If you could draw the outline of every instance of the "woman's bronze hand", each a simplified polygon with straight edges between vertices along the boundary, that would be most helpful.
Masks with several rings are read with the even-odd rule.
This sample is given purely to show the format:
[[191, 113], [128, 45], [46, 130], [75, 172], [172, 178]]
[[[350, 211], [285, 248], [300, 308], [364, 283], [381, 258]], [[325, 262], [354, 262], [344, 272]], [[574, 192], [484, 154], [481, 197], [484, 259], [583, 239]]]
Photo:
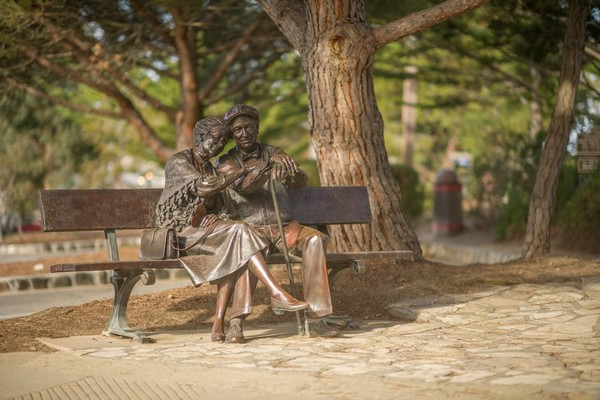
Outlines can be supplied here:
[[219, 218], [217, 215], [213, 214], [208, 214], [204, 216], [204, 217], [200, 222], [199, 227], [205, 228], [211, 225], [219, 220]]

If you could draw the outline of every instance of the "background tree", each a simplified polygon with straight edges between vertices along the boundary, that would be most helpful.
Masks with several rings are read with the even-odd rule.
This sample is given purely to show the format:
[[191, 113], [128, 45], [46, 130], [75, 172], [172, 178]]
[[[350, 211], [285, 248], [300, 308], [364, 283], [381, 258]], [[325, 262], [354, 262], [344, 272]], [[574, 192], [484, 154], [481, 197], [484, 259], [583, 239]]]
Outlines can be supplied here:
[[578, 89], [585, 42], [585, 29], [590, 7], [591, 0], [571, 0], [563, 49], [563, 60], [554, 110], [542, 154], [539, 164], [534, 188], [532, 193], [528, 216], [527, 230], [523, 250], [523, 258], [528, 259], [548, 254], [550, 249], [550, 226], [560, 171], [562, 167], [571, 130], [573, 125], [575, 100]]
[[[206, 110], [228, 96], [247, 91], [250, 84], [261, 80], [269, 66], [289, 48], [268, 18], [251, 5], [231, 0], [215, 1], [105, 1], [89, 0], [32, 2], [11, 0], [4, 3], [0, 12], [0, 91], [20, 90], [74, 110], [99, 117], [123, 120], [136, 130], [143, 144], [160, 160], [165, 162], [175, 149], [190, 147], [193, 126]], [[92, 95], [82, 96], [86, 91]]]
[[319, 166], [321, 182], [325, 185], [368, 185], [372, 202], [373, 224], [366, 226], [347, 226], [338, 228], [331, 233], [337, 247], [343, 250], [368, 247], [374, 250], [400, 247], [414, 251], [416, 260], [423, 258], [418, 239], [406, 222], [401, 210], [400, 192], [391, 172], [383, 140], [383, 126], [374, 95], [372, 73], [373, 57], [377, 49], [483, 4], [484, 0], [450, 0], [420, 12], [414, 13], [375, 29], [367, 23], [364, 2], [344, 0], [315, 2], [290, 2], [278, 0], [259, 0], [261, 5], [301, 56], [309, 100], [309, 127]]
[[88, 160], [96, 158], [98, 152], [90, 140], [87, 140], [81, 132], [78, 124], [52, 109], [49, 104], [24, 94], [14, 94], [0, 99], [0, 175], [0, 221], [0, 225], [8, 225], [9, 215], [15, 215], [17, 228], [20, 232], [21, 216], [30, 216], [37, 206], [36, 188], [69, 187], [79, 170]]

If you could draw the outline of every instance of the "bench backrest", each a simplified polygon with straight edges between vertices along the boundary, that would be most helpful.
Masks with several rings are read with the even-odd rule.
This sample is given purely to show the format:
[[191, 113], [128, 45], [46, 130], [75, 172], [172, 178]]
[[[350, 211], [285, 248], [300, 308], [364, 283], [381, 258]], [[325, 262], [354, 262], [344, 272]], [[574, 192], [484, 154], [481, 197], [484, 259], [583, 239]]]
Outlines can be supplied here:
[[[45, 232], [135, 229], [141, 229], [155, 226], [155, 208], [163, 189], [85, 189], [83, 190], [40, 190], [39, 201], [42, 219], [42, 227]], [[372, 219], [366, 187], [307, 187], [290, 192], [290, 196], [293, 218], [306, 225], [370, 223]]]

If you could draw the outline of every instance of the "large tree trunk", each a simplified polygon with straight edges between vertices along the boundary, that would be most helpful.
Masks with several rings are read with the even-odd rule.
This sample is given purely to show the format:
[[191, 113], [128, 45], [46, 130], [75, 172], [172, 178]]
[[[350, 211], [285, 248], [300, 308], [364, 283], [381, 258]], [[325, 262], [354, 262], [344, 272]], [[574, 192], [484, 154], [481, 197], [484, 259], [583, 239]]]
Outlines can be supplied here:
[[[383, 139], [383, 122], [377, 107], [373, 86], [372, 68], [375, 45], [371, 29], [364, 22], [364, 14], [360, 2], [348, 2], [345, 9], [325, 6], [308, 8], [309, 25], [307, 35], [311, 43], [302, 55], [309, 99], [309, 125], [311, 129], [313, 145], [316, 150], [322, 184], [327, 186], [368, 185], [373, 221], [372, 225], [348, 225], [332, 229], [330, 233], [336, 248], [344, 251], [362, 249], [367, 246], [374, 250], [380, 250], [396, 248], [413, 250], [417, 259], [422, 258], [419, 241], [404, 219], [401, 208], [401, 198], [399, 186], [392, 176]], [[337, 24], [341, 20], [348, 22], [343, 24]]]
[[331, 232], [335, 246], [341, 250], [373, 249], [407, 249], [413, 251], [415, 260], [422, 260], [422, 253], [418, 239], [402, 215], [399, 185], [392, 177], [383, 140], [383, 123], [377, 107], [373, 86], [372, 69], [374, 52], [388, 43], [399, 40], [449, 18], [480, 6], [486, 0], [449, 0], [423, 11], [412, 14], [376, 29], [366, 23], [364, 2], [359, 0], [292, 1], [282, 0], [258, 0], [262, 7], [295, 48], [301, 54], [309, 99], [309, 125], [320, 171], [321, 180], [324, 185], [367, 185], [370, 195], [373, 224], [339, 227]]
[[590, 6], [590, 0], [571, 0], [563, 50], [563, 58], [557, 96], [549, 128], [547, 137], [537, 171], [536, 180], [530, 202], [527, 227], [522, 256], [526, 259], [530, 259], [548, 254], [550, 250], [550, 230], [557, 185], [564, 159], [570, 131], [572, 126], [575, 100], [579, 81], [584, 45], [585, 26]]

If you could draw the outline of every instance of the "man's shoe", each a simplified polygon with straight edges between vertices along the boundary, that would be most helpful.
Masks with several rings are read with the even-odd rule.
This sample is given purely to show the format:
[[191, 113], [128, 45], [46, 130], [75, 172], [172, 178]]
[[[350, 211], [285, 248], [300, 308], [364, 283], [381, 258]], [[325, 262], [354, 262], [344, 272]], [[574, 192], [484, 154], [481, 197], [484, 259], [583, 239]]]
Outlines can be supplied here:
[[339, 336], [340, 332], [336, 327], [328, 325], [324, 319], [319, 319], [318, 322], [313, 323], [309, 323], [309, 333], [310, 337], [314, 337], [331, 338]]
[[246, 340], [241, 325], [237, 324], [231, 324], [230, 327], [225, 339], [225, 342], [231, 343], [235, 343], [239, 344], [246, 343]]
[[355, 330], [360, 328], [360, 324], [348, 316], [328, 315], [322, 319], [329, 325], [337, 328], [341, 330], [352, 329], [350, 330]]

